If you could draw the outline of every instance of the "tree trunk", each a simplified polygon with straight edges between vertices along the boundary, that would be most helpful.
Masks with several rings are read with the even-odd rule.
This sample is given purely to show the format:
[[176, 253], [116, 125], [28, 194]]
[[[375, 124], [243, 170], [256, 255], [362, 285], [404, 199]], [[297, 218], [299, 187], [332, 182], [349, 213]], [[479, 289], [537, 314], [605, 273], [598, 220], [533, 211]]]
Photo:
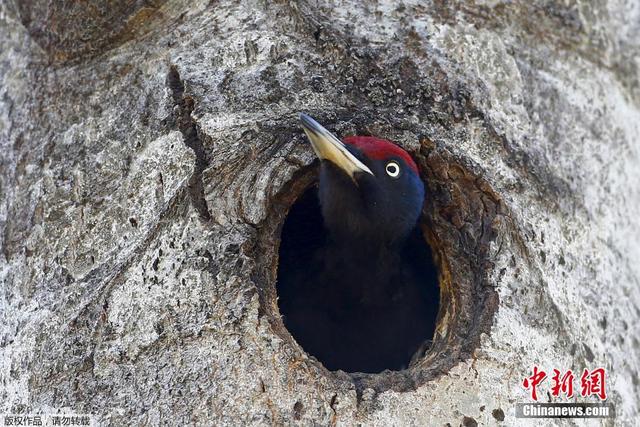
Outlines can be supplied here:
[[[92, 414], [99, 424], [255, 424], [496, 425], [538, 425], [540, 420], [515, 420], [515, 403], [532, 401], [522, 382], [536, 364], [549, 374], [541, 400], [547, 402], [552, 370], [606, 368], [608, 401], [616, 405], [616, 425], [632, 425], [640, 416], [640, 221], [640, 9], [629, 2], [582, 1], [374, 2], [191, 2], [185, 1], [67, 2], [11, 1], [0, 4], [0, 363], [0, 413], [48, 413], [59, 410]], [[433, 344], [404, 371], [369, 374], [329, 372], [294, 341], [279, 318], [275, 283], [279, 232], [288, 207], [316, 178], [317, 164], [296, 118], [299, 111], [308, 112], [338, 135], [370, 134], [396, 141], [416, 158], [428, 190], [422, 226], [440, 265], [441, 311]]]

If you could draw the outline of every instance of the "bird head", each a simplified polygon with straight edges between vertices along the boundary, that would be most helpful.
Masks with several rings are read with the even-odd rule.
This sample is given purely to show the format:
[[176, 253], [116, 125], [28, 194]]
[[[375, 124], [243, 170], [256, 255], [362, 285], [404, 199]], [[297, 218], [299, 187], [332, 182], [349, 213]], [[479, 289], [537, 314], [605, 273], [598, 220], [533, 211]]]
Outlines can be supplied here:
[[368, 136], [350, 136], [341, 141], [308, 115], [301, 113], [300, 118], [302, 125], [321, 164], [319, 183], [319, 196], [324, 222], [334, 239], [364, 242], [378, 242], [388, 245], [403, 241], [417, 223], [424, 200], [424, 185], [419, 177], [418, 168], [407, 152], [390, 141]]

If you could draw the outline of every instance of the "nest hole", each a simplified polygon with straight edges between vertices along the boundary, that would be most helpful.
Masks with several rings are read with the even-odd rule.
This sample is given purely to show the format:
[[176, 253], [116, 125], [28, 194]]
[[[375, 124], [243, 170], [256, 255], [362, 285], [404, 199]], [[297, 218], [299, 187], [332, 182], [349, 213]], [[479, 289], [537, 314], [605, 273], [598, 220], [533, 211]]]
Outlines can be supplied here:
[[322, 277], [323, 259], [330, 247], [317, 196], [317, 186], [311, 185], [292, 205], [282, 227], [277, 278], [278, 305], [285, 326], [301, 347], [331, 371], [378, 373], [386, 370], [397, 371], [408, 368], [414, 355], [423, 353], [430, 345], [433, 339], [440, 302], [437, 270], [430, 248], [419, 226], [415, 228], [400, 253], [403, 270], [410, 270], [409, 280], [381, 304], [372, 307], [355, 298], [362, 283], [354, 283], [352, 289], [344, 289], [344, 284], [326, 283], [316, 277]]
[[[368, 349], [372, 356], [367, 364], [356, 358], [348, 358], [349, 351], [327, 341], [318, 328], [327, 327], [320, 317], [300, 323], [308, 329], [296, 330], [291, 318], [293, 281], [285, 283], [281, 280], [284, 269], [304, 268], [317, 247], [322, 245], [326, 235], [315, 192], [318, 175], [317, 165], [300, 169], [281, 189], [272, 200], [269, 216], [261, 227], [254, 253], [256, 264], [253, 277], [261, 299], [261, 312], [269, 321], [273, 331], [294, 351], [288, 356], [295, 366], [304, 366], [304, 372], [311, 372], [313, 376], [324, 376], [344, 391], [355, 387], [358, 397], [368, 388], [381, 392], [391, 389], [400, 392], [412, 390], [447, 373], [461, 361], [472, 358], [480, 345], [482, 336], [490, 333], [499, 300], [492, 278], [494, 274], [491, 245], [513, 231], [508, 220], [502, 213], [502, 203], [489, 184], [453, 155], [442, 145], [425, 139], [419, 152], [412, 153], [419, 167], [427, 192], [419, 227], [411, 237], [415, 260], [424, 268], [425, 288], [431, 287], [429, 295], [434, 299], [431, 308], [415, 326], [420, 327], [418, 345], [392, 345], [384, 352], [381, 345], [382, 339]], [[300, 350], [311, 356], [299, 365]]]

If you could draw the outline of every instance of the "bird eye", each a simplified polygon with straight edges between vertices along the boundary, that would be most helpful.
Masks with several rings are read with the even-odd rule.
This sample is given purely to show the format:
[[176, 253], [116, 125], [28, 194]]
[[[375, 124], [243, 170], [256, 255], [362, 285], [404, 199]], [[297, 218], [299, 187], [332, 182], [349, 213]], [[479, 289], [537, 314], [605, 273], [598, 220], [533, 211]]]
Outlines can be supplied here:
[[388, 163], [387, 164], [385, 168], [386, 172], [390, 177], [395, 178], [399, 176], [400, 172], [400, 168], [397, 162], [392, 161]]

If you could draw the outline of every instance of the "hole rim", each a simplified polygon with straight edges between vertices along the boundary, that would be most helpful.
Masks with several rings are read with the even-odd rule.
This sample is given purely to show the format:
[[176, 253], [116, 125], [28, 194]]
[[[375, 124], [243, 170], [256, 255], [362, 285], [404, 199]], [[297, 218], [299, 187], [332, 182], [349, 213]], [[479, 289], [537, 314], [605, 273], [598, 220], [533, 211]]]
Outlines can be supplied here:
[[[417, 164], [427, 191], [419, 225], [426, 242], [430, 247], [438, 273], [440, 303], [432, 342], [423, 354], [414, 356], [406, 369], [395, 371], [386, 370], [378, 373], [331, 371], [299, 345], [283, 323], [277, 301], [277, 272], [282, 228], [291, 207], [309, 188], [318, 182], [319, 161], [300, 167], [288, 181], [284, 183], [269, 205], [267, 216], [259, 229], [254, 280], [257, 285], [260, 303], [260, 315], [266, 317], [274, 333], [283, 340], [293, 353], [302, 356], [302, 362], [315, 374], [346, 388], [356, 388], [358, 400], [367, 387], [379, 393], [389, 390], [400, 392], [411, 391], [448, 373], [454, 366], [472, 357], [475, 350], [479, 348], [482, 335], [490, 335], [499, 302], [497, 291], [489, 282], [493, 268], [488, 247], [505, 228], [496, 227], [497, 217], [502, 215], [502, 202], [486, 181], [475, 174], [442, 146], [423, 138], [418, 152], [411, 153]], [[479, 218], [470, 218], [471, 222], [461, 222], [456, 210], [467, 211], [479, 202], [484, 207]], [[480, 232], [479, 241], [469, 240], [465, 236], [464, 227], [471, 227], [471, 231]]]

